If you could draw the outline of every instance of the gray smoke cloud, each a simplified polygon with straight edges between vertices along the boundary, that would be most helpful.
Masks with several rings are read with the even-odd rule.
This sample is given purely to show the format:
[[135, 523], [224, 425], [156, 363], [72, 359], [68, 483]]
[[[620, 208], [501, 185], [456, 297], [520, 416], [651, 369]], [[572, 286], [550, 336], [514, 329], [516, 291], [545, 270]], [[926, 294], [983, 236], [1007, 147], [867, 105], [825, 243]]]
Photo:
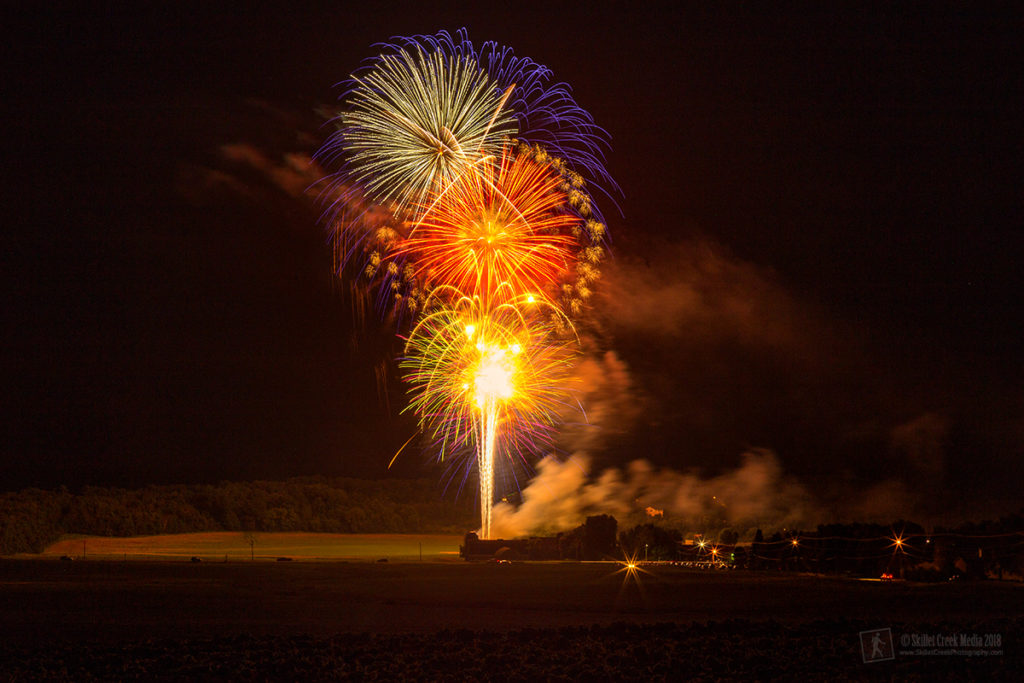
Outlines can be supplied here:
[[648, 398], [635, 385], [629, 367], [613, 349], [603, 352], [582, 356], [573, 369], [573, 381], [571, 385], [575, 401], [569, 404], [562, 417], [563, 421], [559, 438], [559, 445], [564, 452], [582, 452], [589, 453], [602, 448], [612, 440], [626, 436], [636, 426]]
[[[811, 528], [826, 522], [888, 522], [909, 516], [925, 522], [934, 510], [921, 486], [942, 481], [949, 421], [938, 412], [925, 412], [908, 421], [895, 417], [887, 382], [872, 372], [858, 334], [783, 287], [771, 271], [746, 263], [707, 241], [667, 244], [647, 261], [623, 260], [611, 268], [602, 310], [611, 350], [595, 351], [596, 340], [586, 339], [587, 353], [577, 365], [577, 396], [586, 418], [567, 414], [559, 444], [569, 459], [546, 458], [538, 464], [536, 477], [523, 489], [519, 507], [504, 503], [495, 507], [493, 533], [506, 537], [567, 531], [585, 522], [587, 516], [610, 513], [624, 529], [652, 520], [685, 531], [709, 533], [728, 527], [749, 539], [755, 529]], [[746, 447], [737, 466], [725, 449], [730, 437], [734, 444], [778, 426], [816, 432], [816, 442], [793, 464], [793, 452]], [[651, 463], [638, 442], [660, 448], [662, 467]], [[667, 442], [637, 440], [667, 428], [675, 438]], [[716, 446], [717, 458], [708, 457], [696, 443]], [[679, 462], [692, 462], [710, 475], [680, 468]]]
[[499, 538], [552, 533], [569, 530], [581, 524], [591, 515], [606, 514], [614, 516], [622, 527], [631, 527], [651, 520], [652, 512], [667, 525], [686, 530], [706, 532], [715, 529], [732, 528], [742, 535], [752, 535], [755, 528], [789, 528], [813, 522], [821, 513], [804, 487], [797, 481], [785, 475], [776, 455], [768, 449], [753, 449], [741, 455], [741, 463], [735, 470], [710, 478], [653, 466], [645, 460], [636, 460], [621, 469], [609, 468], [592, 478], [588, 473], [590, 458], [582, 452], [562, 462], [550, 456], [539, 463], [536, 476], [522, 491], [522, 503], [517, 507], [504, 502], [495, 506], [492, 530]]
[[891, 446], [896, 453], [904, 456], [919, 478], [923, 479], [925, 483], [931, 486], [939, 485], [945, 472], [945, 445], [948, 438], [949, 427], [948, 420], [942, 416], [933, 412], [927, 412], [908, 422], [895, 426], [891, 432]]
[[323, 171], [308, 155], [297, 153], [286, 153], [278, 160], [273, 160], [257, 147], [246, 143], [236, 143], [222, 146], [220, 150], [222, 157], [229, 162], [248, 166], [263, 175], [273, 184], [293, 198], [306, 196], [310, 188], [322, 179]]
[[701, 533], [711, 537], [726, 528], [736, 532], [741, 540], [751, 540], [757, 528], [767, 533], [788, 529], [814, 529], [820, 524], [861, 522], [888, 523], [908, 517], [923, 523], [944, 523], [948, 521], [923, 509], [921, 496], [900, 480], [888, 479], [865, 486], [848, 483], [834, 491], [814, 491], [791, 475], [786, 474], [778, 456], [770, 449], [756, 448], [742, 453], [738, 467], [714, 477], [656, 467], [646, 460], [635, 460], [620, 468], [608, 468], [593, 476], [589, 470], [591, 458], [583, 452], [564, 460], [549, 456], [538, 463], [536, 475], [522, 491], [522, 502], [517, 506], [505, 502], [494, 505], [492, 531], [500, 539], [565, 532], [583, 524], [588, 516], [607, 514], [616, 518], [622, 530], [652, 521], [688, 533]]

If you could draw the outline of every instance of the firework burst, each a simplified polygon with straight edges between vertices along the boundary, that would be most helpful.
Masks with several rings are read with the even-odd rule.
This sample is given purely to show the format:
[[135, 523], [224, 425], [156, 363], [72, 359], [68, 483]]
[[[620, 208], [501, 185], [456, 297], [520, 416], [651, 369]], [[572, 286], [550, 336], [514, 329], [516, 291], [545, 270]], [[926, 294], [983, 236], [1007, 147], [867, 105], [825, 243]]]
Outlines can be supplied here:
[[436, 34], [394, 38], [394, 47], [411, 50], [423, 50], [445, 54], [455, 58], [468, 58], [478, 63], [491, 79], [496, 92], [508, 95], [507, 107], [517, 126], [519, 139], [530, 145], [541, 145], [553, 156], [563, 159], [572, 170], [590, 178], [608, 199], [621, 192], [605, 167], [605, 152], [609, 147], [610, 134], [594, 122], [592, 115], [577, 103], [568, 84], [554, 80], [554, 71], [526, 56], [517, 56], [512, 48], [500, 45], [494, 41], [486, 41], [477, 49], [463, 27], [453, 35], [443, 30]]
[[341, 166], [324, 186], [339, 275], [356, 275], [365, 293], [376, 290], [379, 310], [392, 309], [401, 328], [410, 329], [399, 364], [410, 387], [410, 405], [443, 460], [479, 473], [482, 536], [489, 537], [495, 478], [528, 464], [531, 456], [551, 446], [554, 427], [567, 402], [573, 331], [570, 319], [584, 312], [605, 253], [607, 231], [587, 184], [618, 192], [603, 163], [609, 137], [575, 101], [567, 84], [553, 82], [550, 69], [489, 41], [477, 50], [463, 30], [397, 39], [348, 80], [336, 129], [316, 156], [321, 163]]
[[506, 147], [499, 159], [479, 164], [433, 195], [407, 238], [397, 245], [393, 255], [415, 264], [415, 274], [429, 286], [448, 285], [462, 292], [488, 297], [503, 285], [517, 292], [540, 294], [554, 289], [574, 264], [576, 240], [571, 231], [579, 226], [580, 218], [566, 211], [564, 194], [559, 190], [560, 180], [549, 168], [526, 157], [512, 155]]
[[366, 69], [352, 76], [344, 111], [338, 119], [339, 130], [329, 139], [320, 156], [328, 161], [343, 155], [346, 165], [337, 180], [356, 184], [377, 203], [389, 205], [397, 213], [422, 203], [427, 193], [440, 183], [452, 180], [481, 156], [499, 151], [504, 137], [516, 133], [515, 120], [505, 106], [507, 94], [499, 92], [490, 78], [473, 58], [421, 50], [400, 48], [392, 54], [382, 54]]
[[[494, 496], [495, 462], [502, 461], [514, 467], [550, 444], [553, 430], [568, 398], [568, 366], [572, 356], [568, 344], [553, 337], [545, 322], [544, 304], [528, 297], [509, 297], [501, 303], [463, 296], [449, 303], [440, 303], [425, 315], [407, 338], [404, 358], [400, 362], [412, 395], [409, 408], [419, 416], [423, 429], [435, 443], [441, 460], [454, 457], [476, 465], [479, 474], [482, 536], [489, 536], [490, 512]], [[509, 292], [508, 288], [500, 288], [499, 294]]]

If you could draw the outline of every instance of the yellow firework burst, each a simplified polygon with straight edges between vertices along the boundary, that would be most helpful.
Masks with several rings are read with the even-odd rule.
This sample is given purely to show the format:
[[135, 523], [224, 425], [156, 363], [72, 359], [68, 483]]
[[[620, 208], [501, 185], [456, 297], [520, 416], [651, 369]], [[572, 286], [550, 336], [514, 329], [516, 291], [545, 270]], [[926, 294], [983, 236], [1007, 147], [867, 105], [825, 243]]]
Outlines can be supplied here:
[[479, 297], [459, 297], [426, 313], [407, 338], [405, 355], [400, 364], [412, 389], [410, 407], [419, 416], [423, 430], [436, 441], [442, 458], [475, 452], [475, 463], [479, 472], [482, 531], [485, 538], [489, 533], [496, 458], [503, 456], [516, 461], [549, 446], [551, 433], [569, 395], [567, 384], [571, 353], [567, 344], [550, 334], [543, 302], [509, 295], [502, 303], [485, 302]]
[[482, 156], [499, 152], [504, 137], [516, 133], [515, 118], [504, 107], [510, 89], [502, 94], [474, 59], [440, 52], [426, 53], [418, 47], [412, 51], [400, 49], [394, 54], [381, 55], [369, 69], [352, 77], [354, 85], [347, 99], [347, 111], [340, 116], [340, 129], [335, 142], [347, 159], [352, 179], [379, 203], [387, 203], [400, 210], [421, 204], [429, 191], [442, 182], [449, 182]]

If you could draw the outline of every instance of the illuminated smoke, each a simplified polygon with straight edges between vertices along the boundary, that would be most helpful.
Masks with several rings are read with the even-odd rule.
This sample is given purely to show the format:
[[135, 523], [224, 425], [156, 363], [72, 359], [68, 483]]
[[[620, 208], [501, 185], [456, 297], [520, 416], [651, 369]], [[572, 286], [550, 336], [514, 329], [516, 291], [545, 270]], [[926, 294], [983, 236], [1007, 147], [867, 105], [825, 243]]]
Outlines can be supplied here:
[[523, 491], [523, 502], [517, 509], [506, 503], [497, 504], [493, 511], [493, 533], [501, 538], [566, 531], [584, 523], [588, 515], [611, 514], [624, 528], [649, 521], [647, 508], [663, 512], [665, 524], [698, 531], [729, 527], [745, 533], [754, 529], [793, 527], [816, 519], [819, 513], [804, 486], [784, 475], [775, 453], [756, 448], [743, 454], [738, 469], [706, 480], [696, 474], [656, 468], [644, 460], [633, 461], [623, 469], [609, 468], [592, 479], [587, 472], [589, 457], [579, 454], [563, 462], [549, 457], [539, 463], [536, 476]]
[[628, 365], [613, 351], [607, 351], [601, 354], [593, 354], [582, 357], [576, 364], [573, 370], [574, 381], [573, 390], [577, 403], [567, 408], [559, 440], [561, 447], [568, 452], [596, 453], [618, 438], [627, 435], [636, 424], [645, 406], [645, 397], [636, 389]]
[[775, 453], [766, 449], [752, 449], [743, 454], [737, 468], [717, 476], [703, 477], [696, 473], [656, 467], [644, 460], [636, 460], [621, 468], [610, 468], [598, 473], [589, 472], [590, 458], [582, 453], [563, 461], [548, 456], [538, 464], [536, 477], [522, 490], [522, 502], [517, 508], [507, 503], [496, 504], [493, 510], [493, 535], [505, 538], [549, 534], [570, 530], [584, 523], [588, 516], [607, 514], [614, 516], [622, 529], [653, 522], [688, 533], [714, 534], [726, 528], [736, 532], [741, 540], [750, 540], [757, 528], [769, 533], [786, 529], [812, 529], [822, 523], [889, 523], [897, 519], [910, 519], [927, 524], [948, 523], [947, 515], [934, 511], [928, 499], [911, 490], [907, 484], [894, 478], [864, 486], [841, 480], [827, 490], [812, 490], [792, 476], [785, 473]]

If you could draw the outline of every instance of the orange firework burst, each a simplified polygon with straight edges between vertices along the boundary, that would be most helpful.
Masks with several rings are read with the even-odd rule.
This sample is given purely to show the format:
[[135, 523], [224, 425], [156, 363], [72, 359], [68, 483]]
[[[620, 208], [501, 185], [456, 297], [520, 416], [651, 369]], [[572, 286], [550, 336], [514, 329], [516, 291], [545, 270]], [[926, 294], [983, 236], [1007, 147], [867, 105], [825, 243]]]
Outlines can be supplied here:
[[450, 286], [460, 291], [487, 297], [505, 283], [515, 291], [542, 294], [557, 285], [573, 264], [576, 241], [571, 232], [582, 219], [566, 210], [566, 197], [560, 189], [561, 179], [547, 164], [538, 163], [524, 155], [515, 155], [506, 146], [499, 160], [488, 156], [466, 170], [450, 183], [438, 189], [422, 209], [422, 216], [413, 226], [408, 237], [396, 248], [395, 257], [411, 257], [417, 276], [430, 286]]

